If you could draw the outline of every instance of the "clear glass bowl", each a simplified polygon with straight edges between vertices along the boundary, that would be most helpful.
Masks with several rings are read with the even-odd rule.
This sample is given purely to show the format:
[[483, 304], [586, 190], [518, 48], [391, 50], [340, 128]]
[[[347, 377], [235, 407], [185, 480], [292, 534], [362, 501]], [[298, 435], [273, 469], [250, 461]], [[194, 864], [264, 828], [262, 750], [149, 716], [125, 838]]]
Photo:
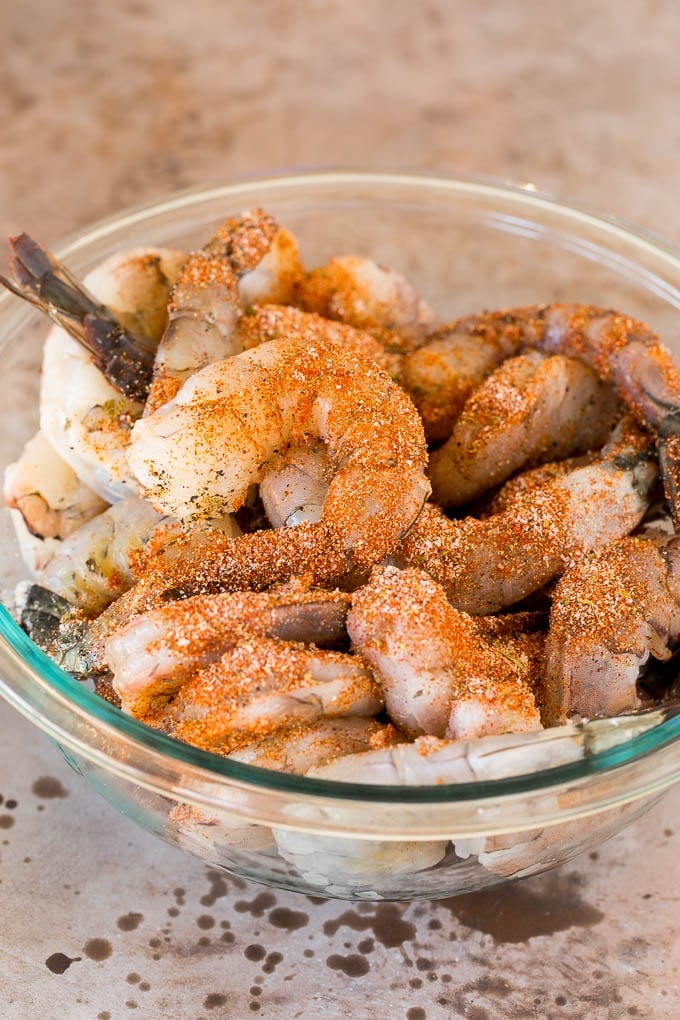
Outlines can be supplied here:
[[[71, 766], [122, 812], [148, 830], [217, 866], [263, 883], [314, 894], [353, 899], [402, 899], [450, 896], [553, 867], [612, 834], [649, 807], [680, 774], [680, 716], [661, 711], [643, 723], [592, 725], [585, 733], [586, 757], [576, 748], [580, 735], [574, 730], [574, 754], [567, 764], [493, 781], [441, 786], [393, 787], [333, 783], [274, 773], [232, 762], [176, 742], [122, 714], [61, 671], [34, 646], [2, 608], [0, 615], [0, 690], [10, 702], [56, 741]], [[223, 216], [257, 204], [267, 208], [298, 235], [307, 265], [344, 252], [363, 252], [406, 273], [443, 318], [488, 308], [562, 299], [611, 306], [643, 319], [672, 343], [676, 335], [680, 300], [680, 257], [656, 239], [523, 188], [476, 181], [415, 176], [348, 173], [307, 175], [244, 183], [188, 193], [120, 215], [73, 237], [59, 252], [73, 270], [82, 275], [109, 254], [144, 243], [199, 246]], [[7, 295], [0, 298], [0, 343], [4, 376], [0, 447], [2, 466], [15, 458], [36, 427], [41, 345], [49, 325], [39, 314]], [[0, 536], [2, 586], [7, 594], [23, 573], [12, 530], [4, 510]], [[514, 771], [527, 772], [519, 757]]]

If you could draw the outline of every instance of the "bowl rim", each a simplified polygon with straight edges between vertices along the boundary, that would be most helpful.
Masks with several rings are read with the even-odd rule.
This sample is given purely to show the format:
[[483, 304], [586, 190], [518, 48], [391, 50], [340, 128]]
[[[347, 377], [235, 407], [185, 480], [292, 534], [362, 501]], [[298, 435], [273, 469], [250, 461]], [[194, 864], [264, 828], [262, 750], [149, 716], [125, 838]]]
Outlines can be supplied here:
[[[285, 793], [337, 801], [398, 803], [423, 805], [517, 798], [600, 776], [636, 763], [680, 740], [680, 715], [672, 715], [650, 729], [622, 743], [569, 764], [501, 779], [436, 785], [394, 786], [340, 782], [287, 774], [237, 762], [178, 741], [119, 711], [65, 673], [25, 635], [4, 606], [0, 606], [0, 660], [35, 686], [74, 723], [72, 730], [45, 716], [25, 694], [0, 675], [0, 694], [61, 744], [139, 783], [140, 770], [101, 750], [98, 734], [115, 739], [123, 736], [128, 743], [152, 755], [195, 770], [201, 779], [270, 793]], [[519, 206], [561, 214], [573, 221], [605, 229], [612, 238], [621, 237], [666, 258], [680, 273], [680, 253], [662, 238], [618, 219], [538, 190], [532, 183], [520, 184], [473, 176], [446, 176], [424, 173], [386, 173], [351, 171], [323, 171], [271, 177], [252, 177], [229, 184], [184, 189], [157, 200], [138, 204], [71, 233], [55, 248], [60, 258], [67, 258], [113, 232], [147, 219], [217, 199], [236, 200], [258, 190], [305, 189], [335, 185], [380, 185], [414, 189], [433, 188], [480, 197], [514, 199]], [[41, 315], [32, 309], [11, 308], [11, 294], [0, 295], [0, 319], [10, 316], [12, 328], [21, 329]], [[676, 775], [668, 775], [633, 796], [643, 796], [680, 778], [680, 756]], [[95, 738], [87, 741], [77, 734], [81, 723], [95, 724]], [[208, 794], [197, 798], [207, 803], [220, 803]], [[184, 792], [192, 796], [197, 792], [191, 788]]]

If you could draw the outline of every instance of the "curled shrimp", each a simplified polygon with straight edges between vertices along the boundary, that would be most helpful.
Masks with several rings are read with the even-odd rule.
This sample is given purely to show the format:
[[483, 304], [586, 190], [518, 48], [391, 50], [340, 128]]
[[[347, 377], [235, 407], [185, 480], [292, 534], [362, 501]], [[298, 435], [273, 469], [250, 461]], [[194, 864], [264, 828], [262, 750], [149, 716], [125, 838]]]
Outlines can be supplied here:
[[501, 654], [486, 640], [475, 618], [452, 608], [443, 589], [420, 569], [374, 568], [369, 583], [354, 593], [347, 626], [354, 645], [376, 671], [384, 691], [386, 708], [393, 721], [409, 736], [424, 734], [461, 739], [507, 732], [518, 732], [540, 728], [541, 722], [533, 694], [512, 658]]
[[[228, 753], [226, 757], [247, 764], [300, 775], [312, 767], [328, 764], [340, 756], [384, 747], [402, 740], [393, 727], [365, 717], [339, 717], [298, 725], [244, 745]], [[168, 820], [169, 834], [178, 845], [226, 867], [234, 850], [263, 852], [276, 848], [270, 828], [265, 826], [245, 823], [242, 817], [222, 809], [203, 809], [189, 804], [177, 804], [170, 813]], [[219, 786], [207, 784], [208, 790], [220, 798], [223, 792]]]
[[657, 535], [653, 538], [638, 536], [626, 537], [578, 561], [563, 574], [554, 592], [546, 652], [546, 714], [550, 725], [557, 725], [570, 716], [615, 715], [641, 706], [637, 683], [643, 667], [650, 657], [661, 661], [670, 658], [674, 644], [680, 636], [680, 544], [674, 536]]
[[293, 280], [302, 272], [294, 237], [280, 229], [274, 219], [258, 208], [225, 221], [201, 251], [191, 253], [178, 274], [168, 305], [168, 324], [158, 346], [145, 412], [149, 414], [173, 398], [187, 378], [206, 365], [239, 352], [243, 349], [237, 328], [244, 306], [263, 301], [285, 300], [289, 295]]
[[86, 522], [106, 509], [107, 504], [94, 492], [80, 481], [70, 466], [63, 460], [46, 439], [42, 432], [38, 432], [26, 445], [18, 461], [6, 467], [4, 479], [4, 499], [10, 510], [25, 564], [33, 574], [46, 565], [58, 549], [61, 542]]
[[[680, 371], [670, 351], [645, 324], [617, 312], [586, 305], [547, 304], [483, 313], [459, 319], [449, 327], [449, 335], [454, 346], [462, 335], [468, 337], [485, 352], [490, 362], [496, 364], [528, 347], [580, 358], [592, 367], [604, 382], [611, 382], [634, 415], [657, 433], [660, 469], [675, 526], [680, 528], [680, 510], [675, 511], [676, 495], [680, 488]], [[422, 348], [422, 357], [426, 358], [427, 346]]]
[[104, 669], [108, 666], [114, 674], [113, 683], [126, 711], [139, 715], [146, 714], [174, 694], [188, 677], [215, 661], [241, 640], [250, 637], [269, 637], [292, 641], [312, 642], [322, 645], [337, 642], [345, 636], [345, 619], [349, 606], [349, 596], [340, 592], [331, 592], [290, 587], [286, 589], [261, 593], [244, 592], [201, 595], [171, 603], [135, 618], [109, 638], [105, 647], [105, 659], [91, 660], [94, 667]]
[[443, 586], [453, 606], [475, 615], [495, 612], [537, 590], [563, 571], [574, 558], [601, 547], [633, 530], [646, 512], [657, 473], [649, 437], [630, 423], [624, 423], [615, 433], [599, 460], [535, 488], [511, 504], [506, 510], [487, 519], [450, 520], [436, 507], [428, 504], [393, 554], [400, 565], [420, 567]]
[[304, 309], [364, 330], [393, 333], [391, 340], [399, 349], [408, 349], [408, 341], [418, 342], [435, 327], [435, 315], [425, 301], [420, 298], [411, 283], [394, 269], [379, 265], [371, 259], [363, 256], [342, 256], [331, 259], [326, 265], [303, 274], [294, 286], [293, 301]]
[[6, 280], [1, 281], [51, 316], [58, 324], [49, 333], [44, 345], [40, 401], [40, 426], [46, 438], [81, 481], [109, 503], [135, 493], [138, 487], [128, 468], [125, 452], [133, 422], [141, 413], [152, 370], [154, 349], [167, 321], [166, 307], [171, 285], [186, 255], [171, 249], [143, 248], [113, 256], [85, 277], [84, 286], [76, 282], [65, 267], [24, 234], [11, 240], [13, 255], [10, 263], [17, 285]]
[[430, 489], [424, 474], [426, 451], [421, 423], [407, 395], [377, 366], [320, 337], [315, 343], [303, 343], [295, 338], [271, 342], [201, 370], [186, 383], [175, 399], [151, 416], [136, 423], [127, 459], [153, 505], [180, 518], [236, 510], [246, 497], [250, 485], [260, 480], [264, 469], [286, 446], [317, 437], [326, 444], [332, 475], [320, 521], [334, 530], [340, 545], [361, 568], [382, 560], [417, 516]]
[[504, 481], [526, 464], [543, 460], [558, 460], [568, 455], [602, 446], [611, 430], [620, 407], [613, 389], [599, 380], [595, 372], [579, 360], [558, 355], [546, 356], [537, 351], [529, 351], [505, 362], [489, 376], [467, 401], [449, 439], [430, 455], [429, 475], [433, 486], [433, 497], [441, 506], [460, 505], [476, 498], [484, 491]]
[[[650, 712], [536, 731], [451, 741], [423, 735], [410, 743], [400, 743], [337, 758], [329, 764], [311, 768], [305, 775], [334, 782], [398, 787], [469, 783], [526, 775], [572, 763], [622, 743], [653, 728], [670, 715], [668, 710], [656, 710]], [[273, 833], [279, 852], [311, 885], [327, 894], [370, 896], [377, 883], [385, 896], [388, 876], [428, 871], [446, 856], [449, 842], [436, 839], [407, 843], [325, 836], [274, 828]], [[540, 850], [554, 829], [547, 829], [547, 836], [534, 847], [521, 832], [514, 847], [511, 838], [453, 838], [453, 844], [458, 857], [478, 856], [481, 865], [498, 873], [514, 874], [541, 861]], [[556, 827], [555, 832], [567, 834], [567, 826], [583, 827], [583, 819]], [[309, 825], [322, 818], [311, 810], [305, 818]], [[567, 807], [573, 812], [575, 806], [555, 804], [556, 816]], [[419, 876], [420, 887], [427, 883], [427, 876]]]
[[164, 725], [172, 735], [191, 744], [208, 749], [219, 748], [224, 753], [243, 744], [302, 722], [341, 716], [375, 716], [384, 705], [380, 688], [370, 671], [358, 657], [337, 652], [321, 650], [296, 643], [260, 637], [246, 640], [224, 653], [221, 658], [186, 682], [172, 701], [164, 718]]

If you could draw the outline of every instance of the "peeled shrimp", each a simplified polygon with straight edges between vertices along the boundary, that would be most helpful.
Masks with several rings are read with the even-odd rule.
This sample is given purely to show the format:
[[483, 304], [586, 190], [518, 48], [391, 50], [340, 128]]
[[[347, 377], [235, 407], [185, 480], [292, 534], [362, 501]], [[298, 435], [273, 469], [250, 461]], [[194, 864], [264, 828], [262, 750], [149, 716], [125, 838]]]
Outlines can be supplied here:
[[345, 636], [345, 619], [351, 598], [343, 593], [291, 587], [263, 593], [244, 592], [201, 595], [171, 603], [134, 618], [107, 640], [103, 657], [90, 656], [94, 667], [102, 669], [108, 665], [114, 675], [113, 682], [126, 710], [135, 714], [144, 714], [172, 695], [190, 675], [214, 662], [245, 637], [267, 637], [324, 644], [336, 642]]
[[[328, 764], [339, 756], [386, 746], [401, 739], [394, 728], [370, 718], [350, 717], [327, 719], [281, 731], [230, 752], [226, 757], [247, 764], [300, 775], [313, 766]], [[203, 809], [189, 804], [178, 804], [170, 813], [168, 821], [172, 838], [182, 847], [216, 863], [229, 865], [234, 851], [265, 852], [276, 848], [270, 829], [263, 825], [248, 824], [237, 814], [220, 809]], [[223, 788], [207, 784], [209, 792], [213, 792], [215, 797], [222, 798]]]
[[680, 544], [674, 536], [656, 538], [626, 537], [579, 561], [565, 572], [555, 589], [546, 652], [546, 716], [550, 725], [557, 725], [570, 716], [612, 715], [632, 710], [641, 704], [636, 685], [642, 669], [650, 656], [663, 661], [671, 656], [671, 648], [680, 636]]
[[156, 353], [152, 380], [144, 413], [150, 414], [175, 396], [184, 382], [198, 370], [213, 362], [240, 352], [243, 348], [238, 335], [238, 325], [243, 306], [259, 301], [285, 300], [289, 295], [293, 281], [301, 271], [295, 239], [280, 229], [272, 217], [257, 208], [224, 222], [202, 251], [191, 253], [178, 274], [169, 303], [169, 321]]
[[[419, 786], [467, 783], [527, 775], [569, 764], [595, 753], [621, 744], [661, 723], [667, 715], [662, 709], [640, 714], [533, 732], [484, 737], [469, 741], [444, 741], [427, 735], [414, 741], [338, 758], [327, 765], [311, 768], [306, 774], [311, 778], [345, 783], [393, 786]], [[421, 872], [436, 865], [446, 854], [448, 841], [435, 838], [420, 842], [398, 842], [319, 835], [276, 828], [273, 832], [280, 853], [312, 885], [328, 894], [370, 895], [375, 882], [384, 891], [387, 876]], [[479, 854], [480, 863], [494, 870], [504, 865], [511, 871], [522, 868], [525, 843], [520, 843], [516, 868], [509, 862], [513, 850], [499, 851], [496, 839], [451, 836], [457, 854], [462, 857]], [[300, 813], [308, 826], [326, 820], [317, 809]], [[566, 808], [555, 801], [555, 817], [563, 816]], [[404, 815], [408, 817], [408, 805], [403, 806]]]
[[387, 712], [395, 723], [408, 735], [430, 734], [435, 736], [465, 739], [508, 732], [520, 732], [541, 728], [540, 716], [532, 693], [512, 659], [499, 653], [486, 641], [475, 619], [453, 608], [447, 600], [444, 590], [423, 571], [386, 567], [374, 569], [369, 583], [354, 593], [347, 626], [354, 645], [376, 671], [384, 691]]
[[180, 739], [207, 749], [218, 748], [224, 753], [243, 744], [302, 722], [340, 716], [373, 716], [382, 709], [384, 703], [379, 686], [366, 666], [358, 657], [336, 652], [319, 650], [296, 643], [263, 638], [253, 638], [242, 642], [184, 684], [168, 708], [165, 723], [170, 733]]
[[600, 381], [594, 371], [577, 359], [560, 356], [545, 356], [535, 350], [504, 362], [468, 399], [449, 439], [431, 454], [429, 472], [435, 501], [443, 506], [460, 505], [476, 498], [484, 491], [504, 481], [528, 463], [544, 460], [558, 460], [568, 455], [602, 446], [613, 426], [620, 405], [612, 388]]
[[294, 303], [309, 311], [366, 330], [387, 330], [395, 333], [394, 341], [402, 340], [419, 341], [435, 327], [435, 316], [427, 303], [420, 298], [410, 282], [395, 270], [379, 265], [369, 258], [358, 256], [333, 257], [326, 265], [303, 274], [294, 290]]
[[57, 454], [42, 432], [38, 432], [26, 445], [18, 461], [6, 467], [4, 479], [4, 498], [8, 507], [12, 508], [12, 518], [25, 562], [32, 573], [45, 566], [59, 547], [60, 541], [66, 538], [91, 518], [106, 509], [107, 504], [95, 493], [80, 481], [69, 465]]
[[276, 732], [270, 736], [242, 746], [228, 754], [228, 758], [247, 764], [287, 773], [302, 774], [312, 768], [326, 765], [338, 758], [346, 755], [380, 748], [403, 742], [404, 738], [392, 725], [381, 723], [372, 718], [358, 717], [343, 717], [329, 719]]
[[368, 566], [387, 555], [418, 514], [430, 488], [424, 475], [426, 452], [421, 423], [407, 396], [374, 364], [342, 350], [336, 343], [320, 340], [308, 345], [292, 338], [269, 343], [206, 368], [190, 378], [172, 402], [136, 423], [128, 460], [151, 502], [159, 509], [181, 517], [197, 516], [238, 509], [252, 484], [260, 480], [265, 467], [285, 447], [317, 436], [326, 444], [332, 475], [320, 522], [334, 529], [338, 542], [358, 566]]
[[140, 555], [155, 529], [167, 521], [145, 501], [135, 497], [130, 497], [115, 504], [89, 521], [63, 541], [53, 557], [37, 575], [37, 582], [90, 614], [97, 614], [119, 595], [133, 585]]
[[[109, 502], [137, 492], [139, 487], [128, 468], [126, 453], [133, 421], [141, 414], [140, 391], [129, 397], [120, 389], [117, 375], [113, 384], [94, 362], [89, 351], [63, 328], [54, 326], [45, 341], [41, 381], [40, 422], [43, 433], [59, 454], [72, 468], [80, 480]], [[171, 284], [184, 258], [184, 253], [165, 249], [144, 248], [114, 256], [86, 277], [84, 282], [98, 298], [108, 301], [112, 310], [121, 321], [131, 321], [142, 326], [153, 348], [164, 325], [166, 305]], [[124, 366], [127, 357], [120, 357]], [[135, 350], [141, 349], [135, 340]]]
[[536, 488], [514, 502], [508, 509], [487, 519], [450, 520], [436, 507], [428, 504], [394, 552], [394, 559], [399, 565], [420, 567], [443, 586], [453, 606], [473, 614], [487, 614], [517, 602], [563, 571], [574, 558], [604, 546], [632, 531], [645, 514], [658, 469], [653, 461], [648, 437], [632, 427], [619, 429], [599, 460]]
[[[676, 528], [680, 527], [680, 510], [675, 511], [676, 493], [680, 491], [680, 371], [670, 351], [646, 325], [620, 313], [585, 305], [549, 304], [483, 313], [460, 319], [448, 328], [454, 348], [462, 335], [469, 337], [483, 353], [477, 359], [487, 358], [492, 366], [528, 347], [580, 358], [593, 368], [603, 381], [612, 383], [635, 416], [657, 432], [661, 473]], [[443, 397], [451, 382], [445, 373], [440, 388], [435, 378], [431, 383], [436, 398], [437, 389], [441, 389]], [[411, 392], [409, 372], [404, 370], [405, 387]], [[422, 403], [414, 392], [414, 399], [423, 414]], [[423, 347], [422, 358], [427, 358], [427, 347]]]

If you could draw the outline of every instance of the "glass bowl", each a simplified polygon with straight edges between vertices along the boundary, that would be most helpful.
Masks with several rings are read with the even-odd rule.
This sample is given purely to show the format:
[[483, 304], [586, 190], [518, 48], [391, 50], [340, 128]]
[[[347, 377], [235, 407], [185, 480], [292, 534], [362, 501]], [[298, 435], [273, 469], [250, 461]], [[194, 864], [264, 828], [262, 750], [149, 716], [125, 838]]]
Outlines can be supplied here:
[[[328, 782], [275, 773], [233, 762], [180, 743], [125, 716], [60, 670], [30, 642], [3, 607], [0, 611], [0, 692], [54, 740], [72, 767], [117, 808], [146, 829], [210, 863], [259, 882], [316, 895], [353, 899], [410, 899], [449, 896], [551, 868], [612, 834], [647, 809], [680, 774], [680, 717], [670, 709], [626, 721], [593, 723], [566, 731], [567, 752], [534, 769], [531, 757], [518, 753], [509, 778], [447, 785], [391, 787]], [[644, 320], [673, 344], [680, 305], [680, 256], [654, 238], [539, 194], [533, 188], [413, 175], [326, 173], [243, 183], [183, 194], [112, 218], [72, 237], [58, 252], [80, 276], [112, 253], [143, 244], [200, 246], [223, 216], [260, 204], [298, 235], [306, 264], [319, 264], [336, 253], [362, 252], [405, 273], [444, 319], [486, 308], [565, 300], [615, 307]], [[4, 381], [0, 449], [4, 469], [36, 429], [41, 346], [49, 323], [9, 294], [0, 298], [0, 340]], [[7, 510], [0, 522], [1, 580], [6, 600], [23, 573]]]

